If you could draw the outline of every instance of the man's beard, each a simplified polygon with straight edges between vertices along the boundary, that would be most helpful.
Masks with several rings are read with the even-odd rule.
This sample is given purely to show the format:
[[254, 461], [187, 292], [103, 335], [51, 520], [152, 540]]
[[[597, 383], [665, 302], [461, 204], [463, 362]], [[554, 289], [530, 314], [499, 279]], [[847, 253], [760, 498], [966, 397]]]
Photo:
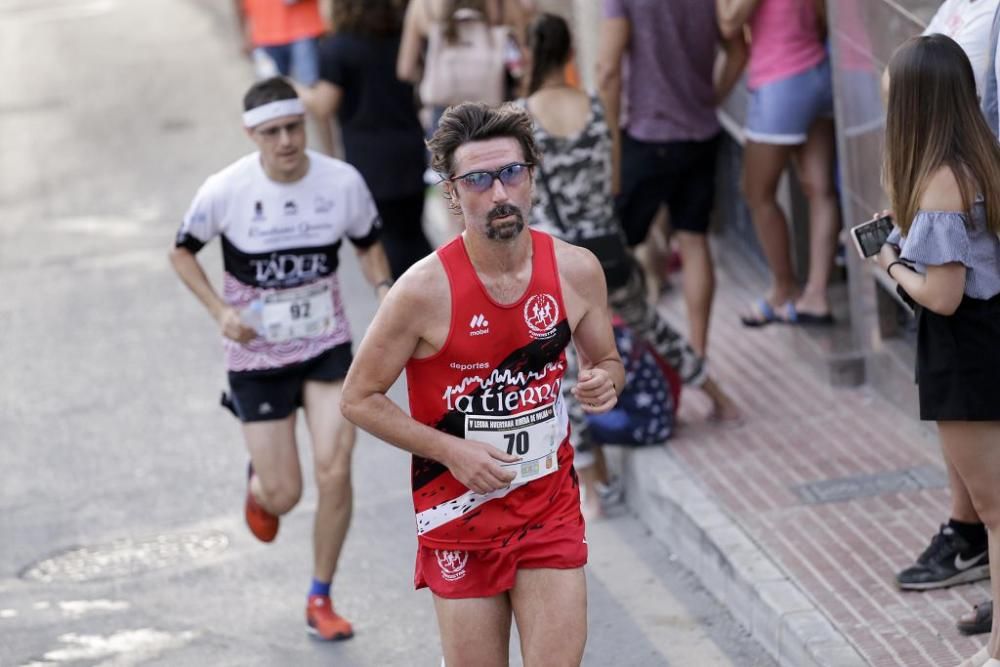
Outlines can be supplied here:
[[[509, 204], [501, 204], [488, 212], [487, 216], [486, 237], [491, 240], [508, 241], [517, 238], [523, 230], [525, 225], [522, 213], [519, 207]], [[509, 216], [514, 216], [514, 222], [505, 222], [499, 225], [494, 225], [492, 221]]]

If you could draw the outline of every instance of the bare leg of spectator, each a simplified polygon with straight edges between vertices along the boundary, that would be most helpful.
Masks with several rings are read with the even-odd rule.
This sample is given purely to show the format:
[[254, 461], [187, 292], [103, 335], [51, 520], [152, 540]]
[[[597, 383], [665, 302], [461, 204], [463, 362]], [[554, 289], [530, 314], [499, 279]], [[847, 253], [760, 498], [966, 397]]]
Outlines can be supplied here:
[[[744, 152], [743, 191], [750, 209], [757, 236], [772, 274], [772, 285], [766, 300], [783, 317], [782, 306], [797, 297], [797, 285], [791, 258], [788, 222], [776, 199], [777, 188], [781, 176], [790, 159], [793, 147], [758, 143], [748, 140]], [[745, 316], [749, 319], [760, 319], [761, 313], [751, 313]]]
[[650, 227], [645, 241], [634, 248], [634, 254], [642, 267], [646, 280], [646, 296], [649, 303], [654, 304], [658, 302], [664, 286], [664, 269], [669, 253], [669, 245], [666, 231], [668, 220], [667, 207], [661, 206], [658, 210]]
[[699, 357], [705, 357], [708, 341], [709, 320], [715, 288], [714, 268], [709, 246], [708, 235], [677, 230], [676, 234], [683, 263], [682, 273], [684, 298], [686, 303], [689, 333], [688, 340]]
[[[1000, 438], [1000, 422], [938, 422], [939, 436], [947, 459], [952, 462], [969, 492], [978, 514], [986, 526], [989, 537], [991, 587], [994, 600], [1000, 596], [1000, 550], [997, 543], [1000, 536], [1000, 486], [995, 482], [1000, 476]], [[1000, 658], [1000, 628], [995, 614], [993, 630], [988, 647], [988, 657]]]
[[951, 497], [951, 518], [966, 523], [977, 523], [981, 522], [965, 484], [954, 465], [948, 459], [946, 454], [945, 461], [948, 474], [949, 489]]
[[827, 290], [829, 284], [840, 226], [839, 209], [835, 192], [833, 174], [835, 143], [834, 127], [832, 119], [820, 119], [811, 126], [806, 144], [796, 154], [796, 163], [799, 180], [809, 204], [810, 232], [810, 251], [808, 277], [801, 295], [796, 303], [796, 310], [800, 313], [823, 315], [830, 313]]

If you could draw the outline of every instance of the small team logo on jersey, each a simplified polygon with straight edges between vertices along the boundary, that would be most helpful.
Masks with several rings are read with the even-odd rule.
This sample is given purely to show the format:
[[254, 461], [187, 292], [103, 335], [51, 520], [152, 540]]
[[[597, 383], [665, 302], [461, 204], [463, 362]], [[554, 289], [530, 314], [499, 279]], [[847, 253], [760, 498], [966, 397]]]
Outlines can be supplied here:
[[489, 322], [482, 313], [473, 316], [469, 323], [469, 335], [474, 336], [483, 335], [489, 333]]
[[253, 221], [261, 221], [265, 219], [262, 202], [258, 199], [254, 204], [254, 210]]
[[283, 209], [285, 215], [297, 215], [297, 206], [293, 200], [289, 200], [285, 202]]
[[441, 571], [442, 578], [446, 581], [452, 582], [463, 578], [466, 574], [466, 566], [468, 559], [468, 551], [440, 550], [435, 550], [435, 554]]
[[326, 213], [333, 209], [334, 205], [334, 201], [319, 195], [316, 195], [314, 202], [314, 212], [318, 214]]
[[558, 321], [559, 313], [558, 304], [554, 297], [549, 294], [537, 294], [530, 297], [524, 305], [524, 318], [532, 337], [539, 339], [547, 339], [555, 334], [555, 325]]

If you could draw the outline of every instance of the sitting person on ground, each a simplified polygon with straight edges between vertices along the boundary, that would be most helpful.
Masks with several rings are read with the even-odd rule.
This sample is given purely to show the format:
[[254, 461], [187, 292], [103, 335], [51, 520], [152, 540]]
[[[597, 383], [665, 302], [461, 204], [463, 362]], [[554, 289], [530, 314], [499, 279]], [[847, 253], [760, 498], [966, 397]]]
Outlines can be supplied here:
[[681, 384], [677, 374], [648, 343], [638, 336], [617, 317], [613, 320], [616, 345], [625, 367], [625, 386], [616, 406], [607, 413], [586, 415], [585, 426], [580, 430], [575, 465], [581, 479], [584, 518], [591, 520], [604, 516], [607, 507], [623, 498], [620, 481], [609, 476], [603, 452], [603, 445], [643, 446], [661, 444], [672, 435], [681, 393]]

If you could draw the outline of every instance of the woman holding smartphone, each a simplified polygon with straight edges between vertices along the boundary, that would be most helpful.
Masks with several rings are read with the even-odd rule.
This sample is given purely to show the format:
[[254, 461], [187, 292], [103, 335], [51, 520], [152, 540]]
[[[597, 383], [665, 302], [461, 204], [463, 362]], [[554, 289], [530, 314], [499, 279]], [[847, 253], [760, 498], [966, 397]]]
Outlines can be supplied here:
[[[993, 599], [1000, 595], [1000, 405], [995, 379], [1000, 376], [1000, 147], [979, 109], [974, 74], [968, 58], [955, 41], [941, 34], [912, 38], [898, 49], [888, 65], [889, 89], [883, 176], [900, 233], [894, 233], [878, 255], [878, 262], [917, 305], [918, 336], [916, 369], [921, 419], [936, 421], [944, 456], [961, 477], [988, 532]], [[959, 667], [1000, 667], [1000, 628], [995, 618], [989, 645]]]

